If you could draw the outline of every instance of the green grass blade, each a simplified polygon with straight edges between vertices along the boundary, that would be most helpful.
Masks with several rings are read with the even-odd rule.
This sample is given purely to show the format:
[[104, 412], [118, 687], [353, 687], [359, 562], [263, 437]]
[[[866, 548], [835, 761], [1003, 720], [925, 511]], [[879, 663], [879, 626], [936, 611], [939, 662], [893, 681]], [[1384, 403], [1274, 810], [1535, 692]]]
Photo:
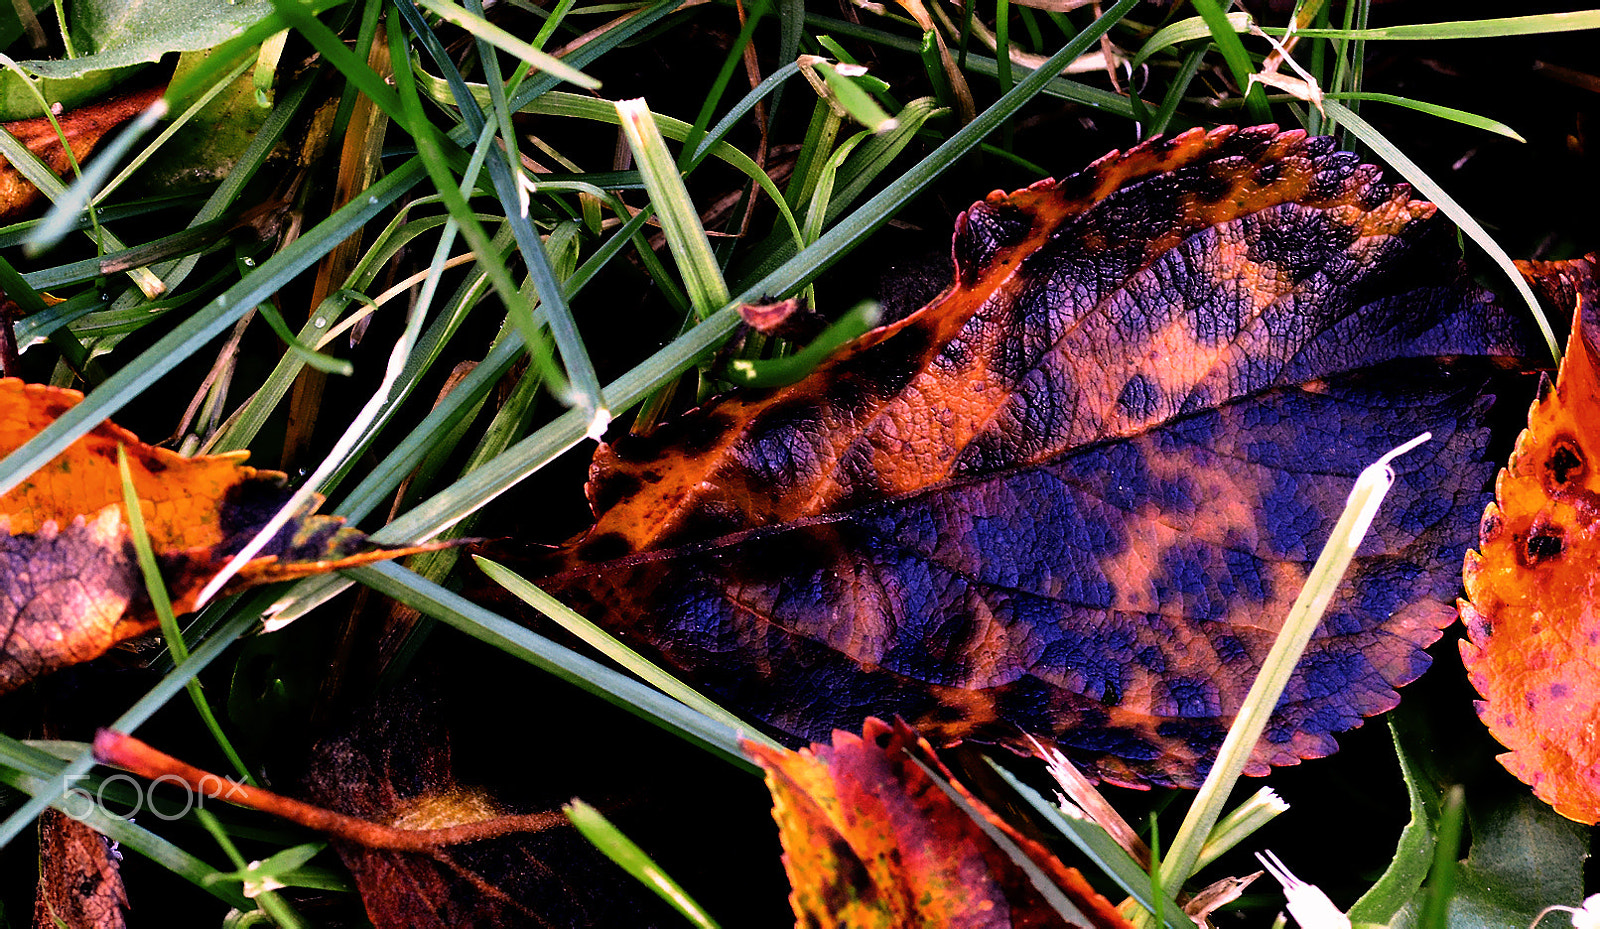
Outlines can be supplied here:
[[[1297, 30], [1298, 35], [1308, 38], [1341, 38], [1372, 40], [1398, 40], [1421, 41], [1480, 38], [1496, 38], [1600, 29], [1600, 10], [1578, 11], [1478, 20], [1423, 24], [1411, 24], [1365, 29], [1311, 29]], [[1269, 34], [1283, 35], [1283, 29], [1263, 29]]]
[[1527, 142], [1524, 138], [1508, 126], [1498, 121], [1462, 110], [1401, 96], [1374, 92], [1349, 92], [1324, 95], [1324, 100], [1361, 100], [1387, 103], [1404, 107], [1510, 138], [1518, 142]]
[[475, 555], [474, 560], [485, 574], [519, 599], [531, 606], [642, 680], [679, 702], [736, 731], [750, 733], [747, 737], [773, 748], [783, 747], [761, 734], [753, 727], [645, 658], [614, 637], [538, 587], [500, 564]]
[[[582, 410], [589, 420], [589, 432], [602, 434], [612, 415], [599, 383], [597, 375], [540, 238], [529, 219], [523, 189], [504, 160], [490, 159], [487, 165], [492, 182], [547, 317], [548, 324], [566, 369], [565, 375], [549, 362], [539, 330], [532, 326], [528, 307], [520, 300], [507, 303], [535, 362], [543, 367], [543, 375], [555, 393]], [[478, 102], [458, 77], [450, 81], [451, 91], [465, 121], [464, 127], [484, 137], [490, 131]], [[395, 69], [407, 105], [420, 113], [419, 91], [408, 55], [402, 52], [398, 29], [390, 36], [400, 60]], [[479, 254], [481, 233], [467, 217], [457, 216], [465, 235]], [[465, 210], [465, 201], [452, 190], [440, 190], [453, 215]], [[487, 257], [487, 267], [496, 286], [508, 300], [494, 256]], [[412, 8], [406, 19], [420, 33], [431, 36], [431, 31]], [[419, 145], [436, 148], [431, 125], [422, 120], [426, 137], [418, 139]], [[456, 71], [448, 56], [436, 59], [448, 76]], [[402, 0], [401, 11], [412, 5], [409, 0]], [[436, 44], [424, 41], [431, 50]]]
[[[1449, 924], [1448, 914], [1459, 870], [1459, 857], [1465, 819], [1464, 791], [1460, 785], [1454, 785], [1446, 793], [1443, 800], [1432, 864], [1417, 925], [1423, 929], [1447, 929]], [[1574, 918], [1573, 925], [1578, 927], [1578, 921]]]
[[[1129, 66], [1136, 69], [1152, 56], [1178, 44], [1212, 37], [1211, 27], [1205, 18], [1196, 16], [1174, 22], [1164, 27], [1149, 37], [1131, 61]], [[1247, 33], [1254, 19], [1246, 11], [1226, 14], [1226, 22], [1234, 33]]]
[[1227, 798], [1257, 744], [1286, 685], [1395, 477], [1388, 462], [1430, 438], [1425, 434], [1392, 450], [1362, 472], [1356, 481], [1345, 508], [1305, 582], [1238, 713], [1161, 866], [1161, 884], [1178, 888], [1193, 874], [1203, 846], [1220, 817]]
[[1247, 110], [1253, 123], [1260, 124], [1270, 122], [1270, 112], [1265, 101], [1264, 91], [1249, 80], [1256, 71], [1248, 54], [1223, 9], [1215, 0], [1192, 0], [1192, 4], [1205, 22], [1237, 85], [1244, 97]]
[[669, 150], [644, 99], [616, 101], [615, 109], [658, 218], [697, 316], [703, 320], [728, 302], [729, 291], [696, 210], [684, 185], [675, 160]]
[[668, 875], [636, 844], [606, 819], [598, 810], [579, 799], [575, 799], [562, 809], [573, 824], [594, 846], [638, 881], [655, 893], [699, 929], [718, 929], [718, 924]]
[[0, 493], [8, 492], [80, 437], [110, 417], [183, 360], [226, 331], [241, 315], [285, 286], [345, 238], [354, 233], [419, 181], [424, 173], [419, 161], [412, 160], [399, 167], [321, 224], [262, 264], [253, 275], [237, 283], [134, 359], [85, 398], [0, 463]]
[[443, 19], [460, 27], [474, 36], [499, 48], [554, 77], [587, 89], [598, 89], [601, 85], [599, 81], [566, 64], [560, 59], [540, 50], [465, 9], [442, 0], [418, 0], [419, 4]]
[[1528, 306], [1553, 358], [1559, 362], [1561, 355], [1555, 333], [1531, 289], [1511, 260], [1481, 225], [1419, 167], [1402, 153], [1377, 130], [1356, 114], [1336, 101], [1327, 100], [1324, 109], [1377, 156], [1392, 167], [1420, 193], [1433, 202], [1475, 242], [1480, 246], [1508, 277]]
[[[1115, 882], [1142, 907], [1153, 914], [1158, 907], [1152, 888], [1151, 877], [1115, 839], [1096, 823], [1068, 815], [995, 762], [986, 759], [991, 768], [1039, 814], [1090, 859], [1092, 864]], [[1162, 924], [1169, 929], [1195, 929], [1192, 922], [1181, 918], [1181, 910], [1175, 902], [1167, 901], [1165, 906], [1158, 906], [1163, 912]]]
[[1386, 718], [1391, 738], [1406, 786], [1410, 819], [1399, 837], [1393, 858], [1381, 877], [1356, 901], [1347, 914], [1353, 922], [1385, 925], [1391, 922], [1404, 906], [1415, 898], [1425, 880], [1435, 845], [1434, 823], [1437, 818], [1439, 798], [1432, 785], [1428, 784], [1407, 753], [1402, 741], [1396, 714], [1391, 712]]
[[439, 620], [675, 734], [754, 774], [760, 770], [743, 756], [738, 744], [738, 732], [631, 678], [561, 646], [391, 562], [351, 569], [344, 573], [368, 587]]

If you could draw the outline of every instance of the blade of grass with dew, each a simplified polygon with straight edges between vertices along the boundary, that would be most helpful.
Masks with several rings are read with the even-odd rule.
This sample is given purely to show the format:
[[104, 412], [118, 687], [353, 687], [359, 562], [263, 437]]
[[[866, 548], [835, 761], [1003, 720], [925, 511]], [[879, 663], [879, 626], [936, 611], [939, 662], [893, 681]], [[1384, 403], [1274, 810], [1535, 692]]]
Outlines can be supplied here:
[[[181, 665], [189, 656], [145, 525], [141, 507], [129, 466], [125, 447], [119, 443], [117, 450], [117, 463], [125, 516], [141, 574], [164, 639], [172, 653], [176, 664]], [[191, 678], [185, 686], [205, 726], [236, 772], [247, 782], [254, 783], [249, 770], [222, 729], [206, 699], [198, 679]]]
[[[219, 626], [209, 638], [191, 651], [189, 658], [162, 678], [157, 684], [107, 727], [131, 734], [151, 716], [165, 705], [197, 675], [259, 621], [260, 614], [271, 602], [274, 591], [269, 588], [257, 591], [228, 607], [228, 620]], [[95, 763], [92, 753], [86, 749], [79, 756], [65, 764], [60, 772], [60, 780], [44, 786], [0, 824], [0, 847], [6, 846], [46, 808], [60, 800], [77, 777], [88, 773]]]
[[[1202, 17], [1196, 16], [1173, 22], [1151, 35], [1129, 63], [1131, 68], [1137, 68], [1152, 56], [1173, 46], [1192, 41], [1211, 38], [1212, 34], [1208, 22]], [[1248, 12], [1227, 13], [1226, 20], [1230, 29], [1236, 33], [1247, 33], [1253, 20]]]
[[657, 895], [693, 925], [702, 929], [718, 929], [718, 925], [695, 900], [691, 897], [636, 844], [606, 819], [598, 810], [577, 798], [563, 806], [563, 811], [579, 832], [612, 861]]
[[749, 733], [745, 737], [775, 749], [784, 748], [760, 733], [752, 726], [670, 674], [532, 583], [500, 564], [475, 555], [474, 560], [487, 576], [522, 601], [540, 612], [639, 678], [677, 701], [738, 732]]
[[[1046, 65], [1024, 77], [1013, 90], [994, 103], [918, 163], [788, 261], [735, 296], [735, 303], [791, 293], [832, 264], [848, 247], [874, 231], [1040, 91], [1049, 80], [1137, 5], [1138, 0], [1120, 0], [1054, 55]], [[499, 456], [372, 534], [373, 541], [388, 544], [441, 530], [477, 510], [584, 439], [586, 425], [574, 411], [567, 412]], [[606, 394], [616, 410], [626, 410], [709, 353], [740, 323], [736, 308], [729, 305], [606, 387]], [[300, 584], [276, 605], [286, 619], [298, 617], [348, 587], [347, 583], [311, 580]]]
[[[986, 759], [990, 767], [1042, 817], [1057, 829], [1099, 869], [1147, 911], [1153, 913], [1157, 907], [1151, 884], [1151, 876], [1101, 826], [1086, 818], [1082, 819], [1068, 815], [994, 761]], [[1170, 929], [1194, 929], [1193, 922], [1173, 916], [1182, 910], [1174, 903], [1163, 907], [1164, 918], [1161, 924]]]
[[255, 273], [233, 286], [193, 316], [186, 320], [90, 393], [85, 399], [0, 462], [0, 494], [10, 490], [32, 472], [65, 450], [67, 446], [116, 412], [180, 362], [231, 327], [238, 317], [282, 288], [344, 238], [354, 233], [422, 178], [423, 168], [415, 159], [400, 166], [368, 190], [367, 195], [352, 202], [262, 264]]
[[364, 566], [343, 572], [360, 583], [455, 628], [699, 746], [751, 773], [759, 773], [758, 767], [744, 757], [738, 745], [739, 733], [646, 685], [561, 646], [516, 623], [467, 600], [391, 562], [380, 566]]
[[[1580, 11], [1426, 24], [1405, 24], [1387, 27], [1360, 29], [1298, 29], [1296, 34], [1306, 38], [1322, 38], [1378, 40], [1429, 41], [1457, 39], [1496, 38], [1600, 29], [1600, 10]], [[1282, 35], [1286, 30], [1265, 28], [1269, 34]]]
[[1178, 888], [1193, 874], [1201, 849], [1219, 819], [1230, 792], [1254, 750], [1302, 654], [1395, 478], [1388, 462], [1432, 438], [1427, 432], [1389, 452], [1363, 471], [1354, 484], [1345, 507], [1282, 626], [1174, 840], [1160, 871], [1163, 886]]
[[347, 377], [354, 373], [354, 368], [351, 362], [320, 353], [316, 349], [300, 340], [289, 328], [286, 322], [269, 301], [258, 305], [257, 310], [261, 317], [284, 344], [288, 352], [307, 366], [319, 371]]
[[465, 9], [440, 0], [418, 0], [418, 4], [443, 19], [463, 29], [475, 37], [491, 44], [554, 77], [587, 89], [598, 89], [601, 85], [599, 81], [568, 65], [560, 59], [538, 49]]
[[1404, 107], [1506, 137], [1518, 142], [1527, 142], [1524, 138], [1510, 127], [1498, 121], [1462, 110], [1396, 95], [1374, 92], [1349, 92], [1324, 95], [1323, 100], [1361, 100], [1387, 103]]
[[1554, 360], [1560, 361], [1561, 355], [1554, 331], [1531, 289], [1510, 258], [1473, 217], [1469, 214], [1418, 166], [1403, 154], [1377, 130], [1351, 110], [1334, 100], [1325, 100], [1325, 110], [1378, 157], [1392, 167], [1419, 192], [1434, 203], [1500, 267], [1526, 302]]
[[615, 110], [650, 196], [650, 200], [673, 255], [696, 315], [703, 320], [728, 302], [729, 291], [696, 210], [684, 185], [675, 160], [669, 151], [645, 99], [615, 101]]

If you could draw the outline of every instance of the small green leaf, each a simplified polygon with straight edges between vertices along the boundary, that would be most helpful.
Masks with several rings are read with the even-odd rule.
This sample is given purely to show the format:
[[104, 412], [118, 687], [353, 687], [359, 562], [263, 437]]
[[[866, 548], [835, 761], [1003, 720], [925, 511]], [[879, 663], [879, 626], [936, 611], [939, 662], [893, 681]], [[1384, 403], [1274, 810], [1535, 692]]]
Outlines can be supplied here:
[[1407, 789], [1411, 819], [1399, 836], [1394, 857], [1382, 876], [1349, 910], [1348, 915], [1353, 922], [1388, 924], [1403, 907], [1415, 897], [1425, 878], [1435, 842], [1435, 824], [1439, 816], [1440, 798], [1436, 787], [1421, 775], [1402, 740], [1400, 714], [1391, 713], [1387, 719], [1396, 754]]

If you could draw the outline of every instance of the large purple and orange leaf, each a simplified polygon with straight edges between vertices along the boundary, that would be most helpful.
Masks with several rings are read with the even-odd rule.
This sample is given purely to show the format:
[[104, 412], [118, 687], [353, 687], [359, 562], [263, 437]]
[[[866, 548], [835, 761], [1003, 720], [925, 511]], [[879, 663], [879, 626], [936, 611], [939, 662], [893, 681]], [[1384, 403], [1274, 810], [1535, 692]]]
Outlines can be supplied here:
[[1556, 308], [1574, 316], [1565, 356], [1554, 384], [1545, 378], [1506, 468], [1497, 475], [1494, 500], [1482, 515], [1479, 548], [1465, 557], [1464, 578], [1468, 599], [1460, 604], [1469, 639], [1459, 645], [1471, 681], [1482, 697], [1477, 711], [1496, 739], [1511, 750], [1498, 759], [1560, 814], [1591, 825], [1600, 821], [1600, 471], [1594, 466], [1600, 453], [1600, 305], [1600, 270], [1592, 256], [1569, 263], [1526, 262], [1522, 269]]
[[1435, 440], [1399, 463], [1399, 482], [1290, 684], [1249, 770], [1333, 752], [1333, 735], [1393, 706], [1453, 614], [1457, 570], [1494, 466], [1482, 459], [1487, 386], [1528, 349], [1527, 326], [1468, 280], [1435, 209], [1330, 142], [1266, 128], [1187, 133], [1103, 158], [1078, 176], [984, 199], [956, 221], [954, 283], [925, 307], [858, 340], [800, 384], [716, 402], [645, 440], [623, 440], [596, 453], [589, 490], [597, 525], [556, 557], [548, 587], [744, 712], [803, 739], [820, 740], [873, 714], [901, 714], [931, 739], [1047, 737], [1101, 777], [1128, 784], [1198, 784], [1360, 471], [1385, 451], [1427, 429]]
[[[792, 753], [746, 742], [745, 749], [765, 770], [792, 890], [790, 898], [799, 926], [862, 929], [918, 926], [981, 929], [985, 927], [1078, 927], [1082, 929], [1127, 929], [1131, 925], [1073, 869], [1063, 865], [1048, 850], [1018, 833], [953, 781], [928, 744], [901, 722], [893, 726], [869, 717], [860, 736], [836, 730], [831, 742]], [[934, 779], [939, 776], [951, 784], [975, 811], [1004, 832], [1078, 911], [1071, 923], [1050, 904], [1027, 874]]]
[[[204, 584], [290, 500], [283, 474], [244, 466], [245, 453], [191, 458], [142, 443], [132, 433], [106, 421], [0, 498], [0, 694], [53, 670], [97, 657], [119, 642], [153, 629], [158, 623], [149, 606], [127, 524], [117, 460], [118, 446], [125, 448], [143, 519], [176, 612], [191, 611]], [[438, 547], [386, 548], [369, 544], [364, 533], [345, 526], [342, 518], [314, 515], [315, 501], [292, 519], [238, 574], [230, 589], [306, 576]], [[0, 458], [11, 453], [83, 398], [75, 391], [0, 378]]]

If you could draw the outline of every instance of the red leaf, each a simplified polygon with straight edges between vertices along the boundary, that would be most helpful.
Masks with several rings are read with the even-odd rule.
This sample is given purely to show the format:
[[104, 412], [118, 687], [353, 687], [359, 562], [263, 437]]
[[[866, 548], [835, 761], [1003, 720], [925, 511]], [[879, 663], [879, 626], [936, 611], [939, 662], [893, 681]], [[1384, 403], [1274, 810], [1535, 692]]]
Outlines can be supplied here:
[[800, 384], [725, 398], [645, 440], [623, 440], [597, 451], [588, 490], [598, 523], [550, 567], [552, 590], [744, 712], [809, 740], [877, 713], [906, 716], [930, 739], [1014, 738], [1019, 729], [1053, 738], [1092, 772], [1123, 784], [1198, 784], [1361, 469], [1390, 448], [1428, 429], [1435, 441], [1399, 462], [1400, 480], [1254, 754], [1249, 772], [1335, 751], [1333, 735], [1395, 705], [1397, 690], [1428, 667], [1425, 649], [1453, 617], [1456, 570], [1493, 466], [1482, 460], [1485, 384], [1528, 344], [1527, 326], [1468, 280], [1435, 208], [1324, 140], [1265, 127], [1187, 133], [1102, 158], [1081, 175], [980, 201], [956, 222], [954, 283], [920, 311], [865, 335]]
[[[901, 722], [893, 727], [869, 717], [861, 737], [837, 730], [830, 745], [820, 744], [792, 753], [746, 742], [745, 749], [765, 770], [785, 851], [784, 861], [793, 889], [790, 900], [800, 926], [851, 929], [907, 927], [1093, 927], [1097, 929], [1130, 929], [1130, 924], [1073, 869], [1065, 866], [1042, 846], [1022, 836], [953, 781], [928, 744]], [[1069, 923], [1048, 903], [1026, 873], [935, 781], [929, 770], [956, 787], [965, 801], [1010, 837], [1081, 912], [1082, 921]]]

